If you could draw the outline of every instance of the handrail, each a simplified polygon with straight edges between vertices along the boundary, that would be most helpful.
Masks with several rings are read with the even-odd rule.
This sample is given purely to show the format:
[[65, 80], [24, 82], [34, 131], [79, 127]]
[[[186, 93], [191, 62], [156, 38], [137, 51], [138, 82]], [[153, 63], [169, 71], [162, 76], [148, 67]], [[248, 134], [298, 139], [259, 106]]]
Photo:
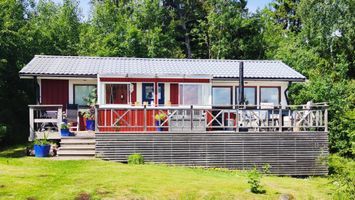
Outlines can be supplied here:
[[62, 122], [63, 106], [61, 105], [29, 105], [29, 122], [30, 132], [29, 141], [33, 141], [36, 137], [36, 132], [41, 131], [42, 131], [42, 129], [46, 128], [46, 125], [51, 124], [58, 132], [59, 126]]
[[47, 105], [28, 105], [28, 107], [33, 108], [40, 108], [55, 107], [63, 107], [63, 105], [57, 105], [49, 104]]
[[[197, 109], [202, 109], [219, 108], [236, 109], [234, 108], [254, 109], [271, 109], [269, 108], [259, 108], [262, 106], [260, 105], [242, 105], [238, 104], [228, 105], [178, 105], [172, 104], [174, 105], [146, 105], [147, 110], [148, 109], [153, 109], [158, 110], [163, 108], [176, 109], [187, 109], [191, 107], [192, 106]], [[298, 108], [309, 109], [308, 106], [315, 108], [328, 108], [328, 107], [327, 103], [313, 103], [309, 105], [305, 104], [295, 105], [273, 105], [274, 108], [280, 108], [280, 107], [285, 109], [288, 108]], [[145, 105], [131, 105], [127, 104], [117, 105], [105, 104], [107, 105], [96, 105], [97, 108], [110, 109], [143, 109]]]
[[[271, 132], [280, 131], [278, 132], [289, 131], [297, 132], [308, 131], [327, 131], [328, 121], [328, 107], [326, 103], [314, 103], [302, 105], [291, 105], [269, 108], [263, 108], [252, 106], [248, 107], [244, 105], [232, 106], [227, 107], [197, 106], [190, 105], [189, 107], [173, 106], [160, 107], [152, 106], [130, 106], [118, 108], [113, 106], [112, 108], [106, 106], [104, 107], [96, 106], [96, 123], [97, 131], [115, 132], [132, 131], [138, 132], [157, 131], [164, 131], [169, 132], [181, 130], [182, 131], [211, 131], [218, 130], [239, 132], [244, 131]], [[155, 120], [156, 114], [161, 113], [166, 116], [164, 120]]]

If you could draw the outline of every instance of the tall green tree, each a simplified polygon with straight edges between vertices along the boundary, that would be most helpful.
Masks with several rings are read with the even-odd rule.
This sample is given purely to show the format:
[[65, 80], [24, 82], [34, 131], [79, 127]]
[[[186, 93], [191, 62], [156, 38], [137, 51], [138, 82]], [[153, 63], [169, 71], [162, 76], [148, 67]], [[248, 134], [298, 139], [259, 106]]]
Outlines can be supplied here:
[[36, 3], [32, 1], [18, 0], [5, 0], [0, 2], [0, 95], [0, 104], [4, 105], [0, 111], [0, 124], [6, 126], [5, 140], [8, 144], [21, 141], [26, 141], [28, 134], [28, 109], [27, 105], [35, 103], [33, 90], [34, 84], [32, 80], [20, 80], [18, 71], [27, 63], [32, 59], [35, 54], [75, 55], [77, 55], [77, 45], [79, 41], [80, 24], [79, 15], [77, 7], [78, 1], [66, 0], [61, 4], [56, 4], [51, 1], [40, 1]]
[[[305, 103], [310, 100], [317, 102], [329, 102], [329, 134], [330, 148], [331, 152], [339, 152], [343, 155], [350, 156], [354, 156], [354, 149], [352, 146], [354, 142], [354, 134], [349, 116], [353, 116], [355, 103], [354, 94], [354, 82], [353, 78], [354, 62], [354, 46], [353, 42], [355, 38], [353, 29], [354, 25], [354, 15], [352, 11], [354, 4], [349, 1], [326, 1], [326, 2], [314, 0], [310, 1], [302, 0], [296, 4], [291, 8], [296, 11], [290, 16], [282, 17], [278, 14], [278, 10], [267, 9], [263, 11], [262, 15], [265, 22], [263, 35], [267, 50], [266, 54], [268, 58], [276, 59], [280, 59], [307, 76], [308, 80], [306, 83], [293, 85], [290, 90], [290, 96], [293, 103], [298, 104]], [[287, 22], [293, 19], [297, 19], [297, 24], [302, 23], [302, 26], [291, 27], [295, 24]], [[283, 18], [288, 18], [285, 25], [285, 20], [279, 20]]]
[[80, 14], [78, 8], [78, 1], [74, 0], [64, 0], [62, 4], [56, 4], [52, 1], [43, 0], [39, 0], [38, 4], [36, 4], [30, 14], [29, 22], [27, 26], [27, 43], [32, 51], [37, 54], [69, 55], [77, 55], [77, 51], [79, 42], [80, 30], [81, 25], [80, 20]]
[[116, 56], [147, 57], [182, 57], [182, 52], [173, 36], [174, 28], [169, 21], [164, 20], [166, 15], [169, 15], [169, 11], [164, 9], [159, 0], [146, 0], [138, 2], [132, 1], [117, 2], [107, 1], [99, 1], [93, 2], [93, 14], [92, 20], [87, 23], [84, 30], [81, 34], [80, 53], [87, 55]]
[[223, 58], [234, 59], [253, 59], [262, 58], [264, 53], [263, 49], [261, 33], [261, 27], [259, 23], [259, 16], [256, 15], [252, 16], [248, 13], [246, 6], [246, 1], [234, 1], [212, 0], [208, 0], [204, 2], [204, 10], [207, 16], [203, 19], [199, 20], [199, 26], [193, 30], [197, 36], [198, 46], [201, 49], [207, 49], [206, 56], [208, 58], [215, 58], [219, 59]]
[[26, 139], [22, 134], [28, 127], [26, 122], [29, 119], [18, 117], [27, 115], [27, 105], [29, 102], [28, 93], [25, 93], [26, 85], [19, 79], [18, 72], [22, 65], [26, 53], [25, 42], [25, 37], [24, 26], [26, 25], [26, 21], [24, 17], [25, 7], [21, 1], [13, 0], [0, 1], [0, 79], [0, 103], [2, 107], [0, 110], [0, 123], [6, 127], [5, 140], [8, 141], [23, 141]]
[[276, 0], [271, 3], [271, 6], [273, 10], [272, 14], [274, 17], [277, 23], [282, 25], [282, 28], [285, 29], [292, 31], [299, 31], [301, 28], [301, 22], [300, 17], [297, 12], [297, 9], [300, 2], [300, 0]]

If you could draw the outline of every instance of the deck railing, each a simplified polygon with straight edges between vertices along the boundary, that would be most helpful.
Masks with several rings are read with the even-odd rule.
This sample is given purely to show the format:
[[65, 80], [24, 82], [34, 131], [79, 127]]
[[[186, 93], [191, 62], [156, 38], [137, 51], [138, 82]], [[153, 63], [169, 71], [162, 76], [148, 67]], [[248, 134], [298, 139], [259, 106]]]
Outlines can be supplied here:
[[233, 106], [225, 107], [197, 106], [182, 107], [174, 106], [157, 107], [145, 106], [134, 106], [118, 108], [116, 107], [96, 107], [96, 131], [103, 132], [149, 132], [153, 131], [166, 132], [207, 132], [211, 131], [236, 132], [273, 132], [277, 131], [282, 132], [286, 131], [293, 132], [316, 131], [323, 131], [327, 132], [328, 118], [327, 103], [319, 103], [317, 104], [278, 106], [274, 106], [267, 108], [258, 108], [251, 106]]
[[61, 105], [29, 105], [29, 122], [30, 132], [29, 141], [31, 141], [35, 139], [36, 138], [36, 134], [45, 134], [45, 132], [56, 133], [58, 133], [59, 126], [62, 122], [62, 116], [63, 106]]

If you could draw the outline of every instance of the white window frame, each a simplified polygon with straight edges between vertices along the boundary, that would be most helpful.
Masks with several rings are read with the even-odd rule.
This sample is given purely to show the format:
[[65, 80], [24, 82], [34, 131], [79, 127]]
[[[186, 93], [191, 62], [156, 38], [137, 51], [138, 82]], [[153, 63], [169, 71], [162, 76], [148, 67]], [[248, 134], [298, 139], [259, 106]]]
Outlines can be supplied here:
[[84, 84], [85, 83], [74, 84], [76, 83], [72, 84], [72, 99], [73, 97], [72, 102], [74, 104], [76, 104], [83, 107], [83, 106], [85, 107], [88, 105], [80, 105], [76, 102], [75, 101], [75, 96], [76, 98], [75, 91], [76, 91], [75, 88], [77, 86], [95, 86], [96, 90], [97, 89], [97, 85], [93, 84], [86, 83]]
[[[210, 82], [208, 83], [179, 83], [178, 86], [179, 95], [178, 98], [179, 107], [190, 107], [191, 105], [183, 105], [182, 102], [180, 102], [181, 97], [179, 96], [182, 94], [180, 88], [181, 85], [202, 85], [202, 95], [203, 97], [207, 97], [207, 104], [203, 105], [193, 105], [195, 107], [200, 108], [198, 107], [205, 108], [203, 107], [211, 108], [212, 102], [212, 83]], [[209, 93], [207, 94], [205, 94], [206, 89], [208, 89]], [[206, 86], [209, 88], [204, 88], [204, 86]]]
[[[98, 93], [98, 103], [100, 106], [101, 107], [128, 107], [132, 106], [131, 93], [131, 87], [132, 83], [130, 82], [99, 82]], [[106, 85], [108, 84], [125, 85], [127, 85], [128, 89], [127, 94], [128, 92], [128, 104], [107, 104], [106, 101]]]
[[143, 84], [147, 83], [149, 84], [153, 84], [154, 89], [153, 104], [149, 105], [147, 103], [147, 106], [154, 107], [155, 105], [155, 100], [156, 102], [155, 96], [156, 98], [156, 91], [157, 93], [156, 89], [156, 85], [155, 82], [140, 82], [141, 84], [141, 92], [140, 90], [141, 95], [141, 99], [142, 105], [144, 104], [143, 97], [144, 99], [143, 94]]

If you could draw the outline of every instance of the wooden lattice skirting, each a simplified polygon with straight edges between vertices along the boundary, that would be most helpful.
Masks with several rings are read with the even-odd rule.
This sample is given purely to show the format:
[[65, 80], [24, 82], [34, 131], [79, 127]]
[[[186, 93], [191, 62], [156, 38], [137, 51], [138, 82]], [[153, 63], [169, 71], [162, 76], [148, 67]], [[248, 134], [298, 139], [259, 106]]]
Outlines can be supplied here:
[[96, 156], [106, 160], [112, 160], [122, 162], [126, 162], [129, 155], [135, 153], [139, 153], [143, 155], [146, 161], [152, 162], [191, 166], [218, 167], [236, 169], [249, 169], [255, 166], [259, 168], [269, 163], [271, 173], [281, 175], [303, 176], [316, 175], [325, 175], [329, 172], [324, 158], [328, 155], [328, 137], [326, 132], [293, 132], [253, 133], [249, 132], [241, 133], [233, 133], [209, 132], [207, 133], [96, 133]]

